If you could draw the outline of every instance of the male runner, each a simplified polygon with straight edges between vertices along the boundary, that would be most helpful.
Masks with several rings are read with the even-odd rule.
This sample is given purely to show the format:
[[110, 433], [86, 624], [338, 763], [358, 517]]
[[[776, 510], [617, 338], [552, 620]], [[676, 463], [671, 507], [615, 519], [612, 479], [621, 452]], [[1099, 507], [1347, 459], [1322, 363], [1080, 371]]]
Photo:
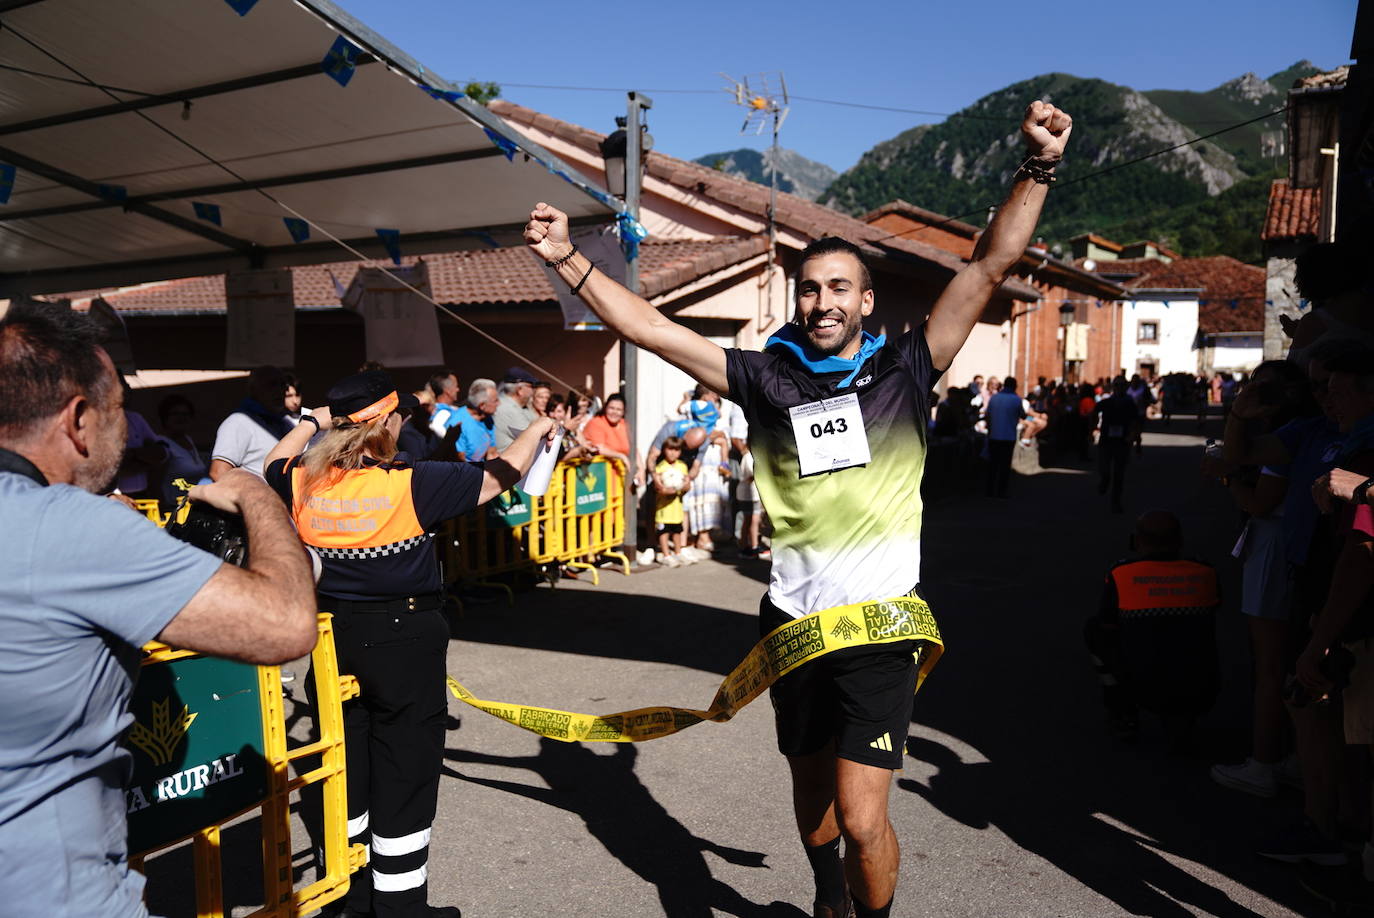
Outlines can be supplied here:
[[[805, 249], [796, 279], [796, 316], [758, 352], [726, 350], [664, 316], [647, 302], [598, 271], [570, 244], [567, 215], [541, 202], [535, 207], [523, 238], [612, 330], [651, 351], [742, 406], [748, 420], [759, 493], [774, 525], [771, 584], [761, 606], [761, 632], [823, 609], [910, 594], [919, 580], [922, 476], [929, 388], [955, 357], [992, 294], [1023, 253], [1037, 222], [1049, 183], [1070, 134], [1071, 118], [1051, 105], [1037, 101], [1028, 106], [1021, 128], [1031, 155], [1016, 172], [1011, 193], [978, 243], [970, 260], [942, 292], [924, 325], [890, 342], [862, 331], [862, 322], [874, 309], [874, 292], [858, 247], [834, 236], [817, 240]], [[772, 686], [780, 747], [791, 767], [795, 816], [817, 881], [815, 915], [832, 918], [857, 917], [890, 915], [900, 852], [886, 810], [894, 770], [900, 769], [916, 679], [913, 641], [841, 649], [793, 671]]]

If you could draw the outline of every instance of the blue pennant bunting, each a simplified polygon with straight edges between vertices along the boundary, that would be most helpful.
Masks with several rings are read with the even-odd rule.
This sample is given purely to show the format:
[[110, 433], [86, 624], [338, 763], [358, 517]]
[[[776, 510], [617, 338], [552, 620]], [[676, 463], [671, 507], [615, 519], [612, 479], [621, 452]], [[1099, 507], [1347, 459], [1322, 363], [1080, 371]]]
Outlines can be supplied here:
[[10, 198], [15, 180], [17, 171], [15, 166], [7, 164], [0, 164], [0, 204], [7, 204]]
[[518, 149], [514, 142], [488, 128], [484, 128], [484, 132], [489, 139], [497, 146], [510, 162], [513, 158]]
[[1274, 301], [1270, 299], [1266, 299], [1265, 302], [1266, 307], [1271, 307], [1274, 305]]
[[226, 3], [241, 17], [246, 15], [256, 4], [259, 0], [225, 0]]
[[97, 191], [100, 196], [109, 200], [120, 201], [126, 200], [128, 196], [127, 188], [121, 185], [105, 184], [98, 184]]
[[1299, 310], [1306, 310], [1309, 304], [1308, 299], [1304, 298], [1299, 301], [1298, 306]]
[[625, 211], [621, 211], [617, 216], [617, 225], [622, 248], [628, 261], [633, 261], [637, 258], [639, 245], [642, 241], [648, 237], [648, 232], [642, 223]]
[[1210, 302], [1206, 299], [1198, 299], [1198, 303], [1200, 307], [1204, 307]]
[[1171, 308], [1171, 301], [1167, 300], [1163, 300], [1163, 305], [1167, 308]]
[[342, 86], [346, 87], [352, 78], [356, 68], [356, 63], [363, 51], [340, 35], [335, 41], [321, 63], [321, 67], [324, 72]]
[[465, 98], [465, 93], [454, 90], [440, 90], [423, 83], [419, 84], [420, 89], [432, 98], [443, 101], [454, 102], [461, 98]]
[[376, 234], [380, 239], [387, 253], [394, 264], [400, 267], [401, 263], [401, 254], [399, 240], [399, 230], [393, 229], [375, 229]]
[[308, 223], [304, 220], [292, 217], [284, 217], [283, 221], [294, 243], [300, 243], [306, 241], [310, 235], [310, 229]]
[[195, 215], [198, 218], [212, 223], [218, 226], [222, 226], [221, 211], [219, 205], [203, 202], [192, 202]]
[[1237, 299], [1233, 299], [1229, 301], [1229, 308], [1233, 310], [1238, 308], [1239, 301]]

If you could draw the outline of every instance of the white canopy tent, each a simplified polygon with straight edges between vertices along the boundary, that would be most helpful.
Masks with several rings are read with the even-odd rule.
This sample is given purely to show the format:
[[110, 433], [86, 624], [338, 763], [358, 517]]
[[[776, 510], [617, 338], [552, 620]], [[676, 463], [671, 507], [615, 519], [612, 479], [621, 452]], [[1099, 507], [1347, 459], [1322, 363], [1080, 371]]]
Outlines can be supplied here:
[[[619, 208], [619, 201], [326, 0], [0, 0], [0, 168], [13, 167], [12, 193], [0, 209], [0, 297], [73, 291], [248, 269], [334, 261], [347, 256], [331, 234], [370, 258], [387, 258], [388, 248], [376, 230], [397, 230], [400, 250], [412, 254], [516, 242], [533, 202], [550, 199], [567, 208], [576, 223], [605, 223]], [[309, 238], [296, 242], [285, 218], [308, 221]]]

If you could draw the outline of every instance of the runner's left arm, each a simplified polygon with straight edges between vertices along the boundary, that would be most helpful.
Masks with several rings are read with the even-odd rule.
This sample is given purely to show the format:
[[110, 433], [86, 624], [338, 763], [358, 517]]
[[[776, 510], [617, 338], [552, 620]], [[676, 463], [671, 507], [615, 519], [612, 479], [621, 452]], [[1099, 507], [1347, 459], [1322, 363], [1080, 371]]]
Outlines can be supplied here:
[[[926, 338], [934, 367], [942, 371], [948, 369], [992, 295], [1024, 253], [1037, 224], [1049, 185], [1035, 180], [1025, 170], [1018, 170], [1017, 177], [1007, 198], [978, 242], [968, 264], [955, 276], [936, 301], [926, 324]], [[1021, 129], [1030, 154], [1031, 171], [1051, 170], [1060, 160], [1072, 129], [1072, 120], [1068, 114], [1047, 103], [1036, 101], [1028, 105]]]
[[729, 390], [724, 349], [693, 331], [671, 320], [644, 299], [595, 269], [581, 252], [568, 256], [572, 249], [567, 215], [545, 203], [537, 204], [524, 231], [524, 240], [537, 257], [557, 264], [557, 273], [571, 288], [580, 284], [579, 296], [616, 333], [633, 344], [651, 351], [715, 391], [724, 392]]

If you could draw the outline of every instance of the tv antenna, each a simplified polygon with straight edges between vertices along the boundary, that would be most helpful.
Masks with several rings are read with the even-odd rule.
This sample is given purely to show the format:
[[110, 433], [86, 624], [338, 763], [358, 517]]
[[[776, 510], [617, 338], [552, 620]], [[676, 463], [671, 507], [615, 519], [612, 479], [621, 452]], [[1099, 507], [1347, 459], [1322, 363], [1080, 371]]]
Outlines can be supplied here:
[[776, 235], [777, 174], [780, 155], [779, 136], [782, 125], [791, 109], [784, 74], [780, 71], [747, 75], [738, 81], [725, 73], [720, 74], [729, 85], [724, 90], [733, 96], [734, 103], [744, 108], [747, 114], [739, 133], [761, 135], [771, 123], [772, 142], [767, 164], [770, 181], [770, 192], [767, 220], [769, 238], [765, 313], [759, 320], [764, 329], [773, 320], [772, 301]]

